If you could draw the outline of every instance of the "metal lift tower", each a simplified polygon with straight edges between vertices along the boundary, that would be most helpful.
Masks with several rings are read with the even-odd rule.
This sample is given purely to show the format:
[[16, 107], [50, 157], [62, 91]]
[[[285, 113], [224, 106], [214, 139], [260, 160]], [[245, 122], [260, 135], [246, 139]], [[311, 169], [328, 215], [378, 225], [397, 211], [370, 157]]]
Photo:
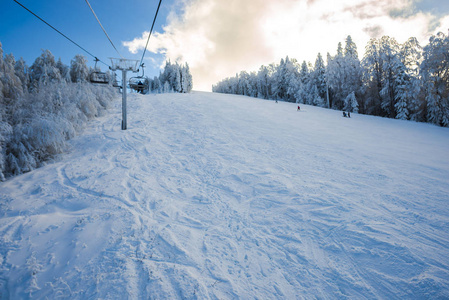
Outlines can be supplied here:
[[122, 124], [121, 129], [126, 131], [127, 127], [127, 113], [126, 108], [127, 104], [127, 100], [126, 96], [127, 92], [127, 84], [126, 75], [128, 70], [134, 73], [138, 73], [138, 67], [139, 60], [126, 59], [122, 58], [110, 58], [112, 64], [111, 69], [112, 71], [121, 70], [122, 72]]

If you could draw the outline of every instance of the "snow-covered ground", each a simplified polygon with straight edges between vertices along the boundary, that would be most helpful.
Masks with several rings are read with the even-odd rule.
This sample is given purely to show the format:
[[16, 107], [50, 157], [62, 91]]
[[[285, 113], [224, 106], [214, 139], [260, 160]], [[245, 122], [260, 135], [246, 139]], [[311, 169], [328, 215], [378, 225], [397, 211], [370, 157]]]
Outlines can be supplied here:
[[128, 131], [120, 131], [120, 100], [109, 115], [92, 122], [85, 133], [71, 142], [70, 152], [42, 168], [0, 184], [0, 299], [42, 298], [100, 299], [236, 299], [337, 299], [402, 299], [449, 298], [449, 129], [430, 125], [358, 115], [343, 119], [341, 112], [305, 106], [297, 113], [295, 104], [260, 100], [237, 96], [196, 92], [191, 94], [131, 95], [128, 104]]

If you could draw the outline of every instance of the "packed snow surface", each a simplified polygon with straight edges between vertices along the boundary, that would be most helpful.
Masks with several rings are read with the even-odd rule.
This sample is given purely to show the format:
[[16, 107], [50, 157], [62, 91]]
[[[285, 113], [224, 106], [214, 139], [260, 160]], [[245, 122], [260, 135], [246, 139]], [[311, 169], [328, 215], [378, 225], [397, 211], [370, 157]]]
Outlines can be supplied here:
[[121, 131], [120, 99], [108, 115], [92, 122], [84, 134], [71, 141], [69, 152], [42, 168], [0, 184], [0, 299], [42, 298], [99, 299], [299, 299], [360, 299], [449, 298], [449, 129], [423, 124], [353, 114], [351, 118], [343, 118], [341, 112], [302, 105], [298, 113], [295, 104], [260, 100], [238, 96], [195, 92], [190, 94], [130, 95], [128, 103], [128, 130]]

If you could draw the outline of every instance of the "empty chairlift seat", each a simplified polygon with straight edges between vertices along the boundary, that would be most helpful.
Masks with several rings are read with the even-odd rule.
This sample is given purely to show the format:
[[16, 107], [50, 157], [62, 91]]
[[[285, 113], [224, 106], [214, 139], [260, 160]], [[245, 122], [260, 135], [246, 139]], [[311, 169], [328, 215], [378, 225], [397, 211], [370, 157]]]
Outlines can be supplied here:
[[90, 81], [91, 83], [100, 84], [109, 84], [110, 80], [110, 77], [108, 73], [99, 71], [92, 71], [90, 75]]

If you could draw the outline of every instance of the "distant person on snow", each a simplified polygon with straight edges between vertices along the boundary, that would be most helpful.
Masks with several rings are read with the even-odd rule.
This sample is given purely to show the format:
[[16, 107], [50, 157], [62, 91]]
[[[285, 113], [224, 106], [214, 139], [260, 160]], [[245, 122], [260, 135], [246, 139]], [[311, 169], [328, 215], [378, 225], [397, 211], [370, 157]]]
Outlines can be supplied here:
[[297, 111], [300, 111], [300, 106], [298, 104]]
[[347, 117], [346, 113], [347, 112], [343, 111], [343, 117]]
[[350, 118], [350, 112], [348, 110], [348, 118]]

